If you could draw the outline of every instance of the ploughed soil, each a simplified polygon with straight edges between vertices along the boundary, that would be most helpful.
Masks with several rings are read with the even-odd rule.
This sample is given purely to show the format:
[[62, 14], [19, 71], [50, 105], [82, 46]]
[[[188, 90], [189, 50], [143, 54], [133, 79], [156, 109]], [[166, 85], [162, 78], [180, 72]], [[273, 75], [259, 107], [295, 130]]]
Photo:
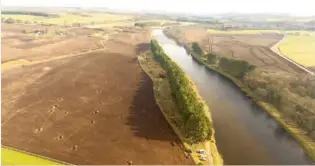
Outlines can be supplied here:
[[[200, 43], [204, 50], [208, 51], [213, 50], [211, 51], [217, 55], [235, 59], [244, 60], [262, 69], [266, 72], [273, 73], [280, 73], [280, 75], [287, 74], [297, 74], [303, 72], [294, 65], [280, 57], [277, 54], [270, 50], [271, 45], [272, 46], [282, 39], [283, 35], [274, 33], [250, 34], [211, 34], [207, 33], [205, 29], [201, 28], [189, 27], [191, 28], [183, 28], [183, 40], [188, 43], [195, 42], [195, 41]], [[209, 44], [209, 38], [212, 38], [213, 43], [211, 48]]]
[[[90, 52], [86, 54], [16, 68], [2, 72], [2, 134], [1, 138], [3, 145], [19, 149], [66, 162], [73, 164], [127, 164], [128, 160], [135, 164], [193, 164], [191, 159], [185, 157], [182, 145], [168, 123], [163, 116], [156, 103], [153, 94], [152, 83], [149, 77], [143, 72], [138, 63], [136, 56], [139, 50], [147, 49], [146, 44], [140, 44], [150, 40], [141, 32], [129, 32], [113, 36], [118, 39], [113, 38], [104, 43], [106, 49]], [[128, 39], [123, 42], [123, 38]]]

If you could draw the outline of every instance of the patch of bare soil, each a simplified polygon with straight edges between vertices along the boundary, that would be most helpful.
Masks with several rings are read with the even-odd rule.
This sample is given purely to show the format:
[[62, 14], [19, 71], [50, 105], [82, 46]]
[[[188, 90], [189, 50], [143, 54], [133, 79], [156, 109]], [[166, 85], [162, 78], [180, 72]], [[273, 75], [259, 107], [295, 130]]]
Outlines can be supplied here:
[[[193, 164], [191, 159], [185, 157], [179, 140], [161, 113], [155, 101], [153, 94], [152, 83], [148, 76], [141, 69], [136, 58], [136, 52], [148, 46], [144, 43], [142, 47], [135, 47], [142, 41], [148, 41], [146, 37], [141, 37], [130, 44], [117, 44], [123, 38], [123, 34], [115, 41], [105, 41], [105, 46], [116, 46], [107, 49], [107, 51], [96, 51], [85, 55], [18, 68], [2, 73], [2, 144], [8, 146], [75, 164], [127, 164], [128, 160], [135, 164]], [[125, 50], [131, 49], [131, 53], [124, 55]], [[135, 45], [132, 50], [129, 45]]]

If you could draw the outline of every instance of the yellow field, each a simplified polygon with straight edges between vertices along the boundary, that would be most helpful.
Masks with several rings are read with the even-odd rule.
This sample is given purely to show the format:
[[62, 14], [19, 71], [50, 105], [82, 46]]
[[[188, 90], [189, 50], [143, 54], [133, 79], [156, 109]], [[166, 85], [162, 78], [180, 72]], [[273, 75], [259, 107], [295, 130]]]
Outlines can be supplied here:
[[132, 16], [121, 15], [117, 14], [91, 14], [88, 16], [87, 17], [73, 14], [62, 14], [58, 15], [61, 17], [51, 18], [39, 16], [23, 15], [18, 15], [2, 14], [2, 17], [7, 18], [11, 17], [9, 18], [18, 19], [24, 21], [29, 21], [33, 22], [34, 21], [46, 23], [62, 25], [67, 24], [78, 23], [82, 23], [101, 22], [119, 21], [126, 20], [132, 18]]
[[278, 47], [282, 54], [286, 55], [286, 56], [295, 61], [305, 66], [315, 66], [315, 37], [313, 36], [292, 36], [290, 35], [286, 37], [284, 41], [280, 43]]
[[39, 157], [30, 154], [24, 153], [11, 149], [3, 147], [1, 147], [1, 159], [2, 157], [1, 165], [63, 165], [63, 164], [53, 161]]

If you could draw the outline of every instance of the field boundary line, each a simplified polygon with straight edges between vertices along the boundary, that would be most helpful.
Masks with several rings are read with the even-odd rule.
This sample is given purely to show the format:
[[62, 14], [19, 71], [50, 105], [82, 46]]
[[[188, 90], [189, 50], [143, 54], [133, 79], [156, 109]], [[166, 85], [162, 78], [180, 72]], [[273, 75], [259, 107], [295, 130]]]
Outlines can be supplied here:
[[59, 160], [44, 156], [30, 152], [25, 151], [11, 147], [3, 145], [0, 146], [3, 148], [7, 148], [7, 149], [22, 153], [33, 156], [33, 157], [37, 157], [48, 160], [58, 163], [62, 164], [63, 165], [74, 165], [60, 160]]
[[[309, 70], [305, 67], [302, 65], [298, 63], [286, 56], [281, 52], [279, 47], [282, 42], [286, 39], [287, 35], [288, 34], [285, 34], [282, 39], [271, 47], [270, 48], [271, 52], [272, 51], [284, 59], [293, 64], [299, 68], [310, 74], [314, 76], [315, 74], [315, 73]], [[279, 51], [276, 51], [277, 50]]]

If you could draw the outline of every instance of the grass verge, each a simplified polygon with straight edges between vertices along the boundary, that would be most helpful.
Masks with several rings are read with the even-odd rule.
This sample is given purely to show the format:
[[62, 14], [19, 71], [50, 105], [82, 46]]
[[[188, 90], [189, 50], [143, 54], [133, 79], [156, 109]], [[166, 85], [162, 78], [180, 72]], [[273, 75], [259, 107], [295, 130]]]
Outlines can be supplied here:
[[[179, 122], [181, 118], [180, 113], [174, 101], [173, 100], [168, 78], [166, 72], [154, 58], [151, 52], [149, 51], [138, 56], [138, 60], [142, 69], [147, 73], [153, 82], [154, 96], [157, 103], [162, 113], [168, 122], [172, 127], [174, 131], [178, 136], [186, 149], [186, 150], [190, 149], [194, 152], [191, 155], [195, 163], [197, 164], [201, 163], [207, 165], [211, 164], [212, 165], [222, 165], [223, 161], [217, 149], [215, 142], [214, 133], [214, 128], [212, 134], [210, 141], [206, 141], [198, 144], [190, 144], [186, 142], [184, 137], [181, 134], [179, 126], [181, 125], [175, 122]], [[206, 161], [204, 162], [200, 160], [200, 155], [195, 151], [198, 149], [208, 149], [211, 153], [210, 157], [211, 161]], [[206, 112], [209, 114], [209, 111]]]
[[59, 161], [49, 158], [26, 152], [19, 150], [3, 146], [1, 148], [1, 159], [2, 157], [1, 164], [4, 165], [70, 165], [70, 164]]
[[210, 65], [203, 59], [202, 59], [196, 55], [192, 54], [191, 55], [194, 59], [200, 63], [201, 63], [207, 67], [207, 69], [217, 72], [221, 75], [227, 78], [235, 84], [243, 91], [245, 95], [249, 97], [259, 106], [264, 110], [281, 126], [294, 138], [296, 139], [303, 148], [306, 154], [314, 161], [315, 161], [315, 143], [311, 138], [306, 135], [304, 131], [295, 124], [291, 123], [288, 123], [285, 117], [283, 117], [275, 107], [268, 103], [260, 101], [252, 92], [249, 88], [245, 87], [245, 85], [238, 79], [223, 71], [216, 67]]

